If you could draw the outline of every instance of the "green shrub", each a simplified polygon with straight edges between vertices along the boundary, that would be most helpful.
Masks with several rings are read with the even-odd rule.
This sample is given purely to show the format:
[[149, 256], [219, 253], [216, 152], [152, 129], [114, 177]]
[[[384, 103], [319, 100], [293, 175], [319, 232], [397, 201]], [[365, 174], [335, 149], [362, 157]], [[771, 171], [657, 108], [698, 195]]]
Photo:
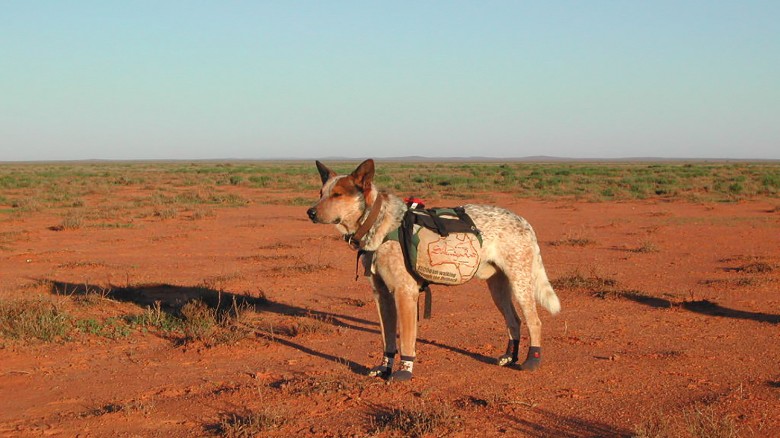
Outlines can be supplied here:
[[41, 299], [21, 299], [23, 300], [10, 301], [4, 300], [0, 301], [0, 337], [28, 341], [35, 339], [47, 342], [55, 341], [66, 337], [71, 329], [71, 316], [63, 311], [52, 301]]

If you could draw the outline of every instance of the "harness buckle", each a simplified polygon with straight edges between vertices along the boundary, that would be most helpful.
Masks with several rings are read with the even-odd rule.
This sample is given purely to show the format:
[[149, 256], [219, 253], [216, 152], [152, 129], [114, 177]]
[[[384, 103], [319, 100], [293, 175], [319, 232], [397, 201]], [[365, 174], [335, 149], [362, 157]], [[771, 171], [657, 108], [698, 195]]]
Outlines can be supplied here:
[[343, 236], [343, 240], [354, 250], [359, 250], [360, 248], [360, 243], [359, 241], [354, 239], [354, 234], [347, 234]]

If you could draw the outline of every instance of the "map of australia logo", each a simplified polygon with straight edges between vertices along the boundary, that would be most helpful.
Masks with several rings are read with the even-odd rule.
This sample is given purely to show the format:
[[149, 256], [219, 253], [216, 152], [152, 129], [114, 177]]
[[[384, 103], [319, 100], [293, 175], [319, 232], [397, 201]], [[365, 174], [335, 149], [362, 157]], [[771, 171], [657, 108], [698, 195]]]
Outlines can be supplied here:
[[479, 263], [479, 256], [472, 239], [468, 234], [450, 234], [449, 236], [440, 238], [428, 244], [427, 251], [430, 266], [447, 271], [461, 278], [469, 279], [473, 274], [477, 268]]

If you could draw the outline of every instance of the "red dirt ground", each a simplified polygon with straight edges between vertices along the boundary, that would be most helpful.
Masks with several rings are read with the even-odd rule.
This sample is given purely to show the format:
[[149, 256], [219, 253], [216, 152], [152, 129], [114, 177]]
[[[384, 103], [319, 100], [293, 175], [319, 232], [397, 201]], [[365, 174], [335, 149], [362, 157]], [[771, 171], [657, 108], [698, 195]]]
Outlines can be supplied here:
[[[536, 373], [492, 365], [505, 346], [505, 329], [482, 281], [454, 288], [434, 287], [433, 319], [421, 321], [414, 380], [392, 384], [364, 376], [365, 368], [379, 362], [381, 347], [376, 314], [367, 280], [354, 281], [354, 253], [337, 239], [334, 227], [308, 223], [304, 207], [264, 205], [254, 201], [248, 207], [218, 209], [204, 220], [139, 218], [132, 228], [96, 228], [50, 231], [62, 218], [43, 211], [5, 220], [0, 225], [8, 237], [0, 254], [0, 294], [5, 299], [44, 295], [79, 310], [72, 298], [51, 295], [52, 284], [127, 286], [137, 297], [93, 303], [86, 311], [106, 317], [140, 313], [157, 298], [165, 303], [188, 300], [195, 289], [267, 297], [252, 313], [255, 334], [236, 343], [212, 347], [196, 344], [181, 345], [153, 331], [134, 330], [118, 340], [88, 334], [55, 344], [6, 342], [0, 350], [0, 436], [200, 436], [218, 433], [220, 420], [249, 412], [273, 412], [286, 422], [263, 433], [267, 436], [387, 436], [404, 432], [377, 429], [377, 416], [397, 408], [444, 412], [446, 420], [433, 434], [460, 436], [630, 436], [658, 422], [679, 436], [697, 419], [714, 419], [736, 426], [740, 436], [780, 436], [780, 217], [774, 200], [719, 204], [649, 201], [611, 203], [523, 200], [491, 193], [480, 200], [506, 207], [527, 218], [536, 229], [548, 274], [555, 284], [564, 310], [554, 318], [542, 310], [544, 365]], [[282, 329], [301, 313], [317, 317], [322, 326], [313, 333], [294, 335]], [[256, 201], [278, 195], [268, 191], [242, 189], [241, 195]], [[577, 287], [566, 281], [576, 274], [602, 283]], [[456, 205], [475, 200], [436, 199], [428, 205]], [[768, 268], [756, 273], [749, 265], [759, 262]], [[569, 244], [565, 239], [580, 239], [584, 246]]]

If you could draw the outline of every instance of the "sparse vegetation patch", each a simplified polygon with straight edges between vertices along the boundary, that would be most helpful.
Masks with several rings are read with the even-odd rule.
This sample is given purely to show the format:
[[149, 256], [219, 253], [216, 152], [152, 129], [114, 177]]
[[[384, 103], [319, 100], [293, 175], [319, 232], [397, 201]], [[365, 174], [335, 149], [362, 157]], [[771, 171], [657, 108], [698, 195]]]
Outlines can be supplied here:
[[233, 343], [248, 336], [252, 332], [244, 323], [247, 313], [251, 306], [247, 303], [234, 298], [231, 302], [226, 304], [218, 303], [213, 305], [199, 299], [189, 301], [178, 309], [164, 310], [159, 302], [149, 307], [141, 314], [128, 317], [127, 321], [132, 325], [148, 329], [157, 329], [168, 336], [179, 335], [179, 342], [184, 343], [199, 342], [206, 346], [212, 346]]
[[23, 299], [19, 300], [0, 300], [0, 337], [24, 341], [37, 340], [48, 342], [56, 341], [65, 338], [69, 333], [72, 327], [71, 323], [72, 317], [52, 301], [43, 299]]
[[407, 437], [421, 437], [431, 435], [442, 435], [455, 432], [461, 427], [460, 419], [447, 406], [436, 406], [426, 405], [409, 408], [397, 408], [381, 410], [370, 419], [371, 433], [389, 432]]
[[604, 277], [599, 275], [594, 271], [589, 274], [584, 274], [576, 269], [573, 273], [550, 281], [554, 288], [559, 289], [574, 289], [595, 291], [613, 287], [617, 285], [617, 281], [613, 279]]
[[250, 411], [240, 414], [236, 413], [225, 415], [214, 429], [218, 435], [229, 438], [250, 438], [260, 436], [261, 433], [278, 428], [287, 423], [287, 418], [274, 408], [269, 407], [264, 409], [255, 411]]

